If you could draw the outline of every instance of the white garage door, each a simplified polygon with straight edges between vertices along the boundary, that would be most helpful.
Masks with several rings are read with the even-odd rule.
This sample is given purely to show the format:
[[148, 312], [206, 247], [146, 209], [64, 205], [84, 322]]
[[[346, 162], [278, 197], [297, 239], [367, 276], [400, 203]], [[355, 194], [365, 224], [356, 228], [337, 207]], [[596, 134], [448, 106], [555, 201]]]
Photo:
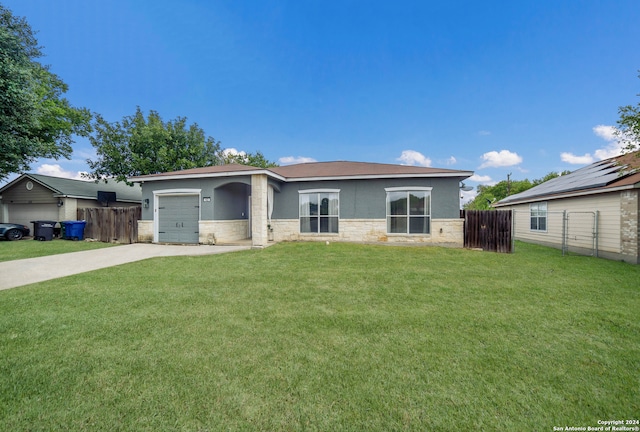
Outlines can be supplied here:
[[193, 243], [197, 244], [199, 240], [199, 195], [181, 195], [179, 196], [160, 196], [158, 202], [158, 242], [169, 243]]
[[32, 234], [33, 232], [33, 225], [31, 221], [41, 220], [54, 221], [58, 221], [59, 210], [56, 204], [8, 204], [8, 222], [13, 223], [19, 223], [30, 227]]

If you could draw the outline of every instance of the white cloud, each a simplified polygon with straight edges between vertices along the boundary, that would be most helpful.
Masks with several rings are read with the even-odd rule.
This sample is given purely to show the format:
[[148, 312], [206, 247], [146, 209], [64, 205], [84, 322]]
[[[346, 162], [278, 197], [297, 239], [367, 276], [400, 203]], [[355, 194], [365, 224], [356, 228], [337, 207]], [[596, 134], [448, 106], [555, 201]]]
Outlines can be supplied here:
[[593, 155], [587, 153], [582, 156], [574, 155], [573, 153], [565, 152], [561, 153], [561, 161], [572, 164], [585, 165], [595, 162], [597, 160], [602, 160], [621, 155], [623, 151], [624, 144], [617, 139], [616, 132], [617, 129], [613, 126], [603, 125], [598, 125], [592, 128], [595, 135], [607, 141], [607, 145], [594, 151]]
[[598, 125], [592, 128], [594, 134], [608, 141], [614, 141], [617, 139], [615, 134], [616, 128], [613, 126], [602, 125]]
[[520, 164], [523, 160], [521, 156], [516, 153], [511, 152], [507, 150], [501, 150], [500, 152], [492, 151], [486, 153], [482, 155], [483, 162], [479, 169], [490, 167], [505, 167], [512, 166]]
[[432, 162], [430, 159], [419, 152], [412, 150], [404, 150], [399, 158], [395, 159], [400, 162], [404, 165], [421, 166], [426, 167], [430, 167]]
[[483, 136], [487, 136], [491, 135], [491, 132], [486, 130], [480, 130], [479, 132], [478, 130], [478, 135]]
[[76, 172], [64, 170], [59, 164], [43, 164], [36, 169], [36, 173], [44, 175], [80, 180], [88, 180], [84, 178], [83, 179], [82, 174], [87, 172]]
[[489, 176], [482, 176], [477, 174], [473, 174], [469, 179], [471, 181], [477, 182], [480, 183], [485, 183], [485, 184], [493, 182], [492, 178]]
[[451, 156], [446, 162], [446, 165], [453, 165], [457, 163], [457, 159], [455, 157]]
[[237, 155], [244, 156], [246, 155], [246, 152], [242, 151], [238, 151], [237, 149], [233, 148], [227, 148], [222, 151], [223, 155], [228, 156], [230, 155], [233, 156]]
[[460, 191], [461, 195], [461, 204], [463, 205], [471, 201], [476, 197], [478, 192], [475, 188], [474, 190], [468, 191]]
[[318, 161], [313, 158], [300, 156], [295, 157], [293, 156], [285, 156], [287, 157], [283, 157], [279, 158], [278, 162], [283, 165], [297, 164], [302, 163], [309, 163], [316, 162]]
[[572, 153], [563, 152], [561, 155], [561, 161], [572, 164], [588, 165], [594, 162], [594, 158], [590, 154], [586, 154], [582, 156], [573, 155]]

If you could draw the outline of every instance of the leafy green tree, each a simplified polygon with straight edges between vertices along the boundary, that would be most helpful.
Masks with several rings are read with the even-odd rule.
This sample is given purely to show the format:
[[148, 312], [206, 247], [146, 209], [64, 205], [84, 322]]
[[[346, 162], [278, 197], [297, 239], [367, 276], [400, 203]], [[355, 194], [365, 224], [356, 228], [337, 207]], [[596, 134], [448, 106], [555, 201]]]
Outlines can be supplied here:
[[205, 135], [204, 131], [195, 123], [188, 126], [186, 118], [181, 117], [165, 122], [157, 112], [152, 110], [146, 118], [138, 106], [134, 115], [124, 117], [121, 122], [110, 123], [96, 113], [93, 125], [94, 133], [89, 138], [97, 153], [97, 160], [87, 160], [91, 171], [87, 176], [95, 179], [112, 177], [119, 181], [126, 181], [127, 177], [217, 165], [222, 164], [220, 143]]
[[261, 152], [257, 151], [256, 153], [224, 153], [222, 157], [223, 163], [227, 164], [234, 163], [264, 168], [269, 168], [278, 166], [278, 164], [274, 162], [267, 160]]
[[527, 179], [521, 180], [504, 180], [492, 186], [486, 185], [479, 185], [477, 188], [478, 193], [474, 199], [464, 205], [464, 209], [471, 210], [485, 210], [492, 209], [492, 204], [511, 195], [523, 192], [542, 183], [557, 177], [571, 173], [568, 171], [563, 171], [562, 173], [550, 172], [542, 178], [531, 181]]
[[31, 28], [24, 18], [14, 16], [10, 11], [0, 4], [0, 150], [0, 181], [11, 173], [30, 170], [30, 163], [41, 157], [51, 158], [70, 157], [72, 152], [73, 135], [87, 136], [90, 130], [91, 115], [88, 109], [72, 107], [62, 96], [68, 89], [67, 85], [58, 77], [37, 61], [43, 55]]
[[625, 145], [624, 149], [625, 153], [629, 153], [640, 150], [640, 102], [634, 106], [628, 105], [619, 107], [618, 113], [621, 116], [617, 122], [618, 126], [616, 132], [618, 139]]
[[278, 165], [269, 161], [259, 152], [251, 154], [223, 152], [219, 142], [210, 137], [196, 124], [187, 125], [187, 118], [181, 117], [165, 122], [157, 111], [151, 110], [147, 117], [138, 106], [134, 115], [125, 117], [119, 122], [110, 123], [98, 114], [94, 114], [93, 133], [89, 138], [96, 151], [98, 157], [94, 160], [86, 160], [91, 170], [86, 176], [93, 179], [114, 178], [118, 181], [126, 181], [128, 177], [232, 163], [237, 163], [261, 167], [270, 167]]

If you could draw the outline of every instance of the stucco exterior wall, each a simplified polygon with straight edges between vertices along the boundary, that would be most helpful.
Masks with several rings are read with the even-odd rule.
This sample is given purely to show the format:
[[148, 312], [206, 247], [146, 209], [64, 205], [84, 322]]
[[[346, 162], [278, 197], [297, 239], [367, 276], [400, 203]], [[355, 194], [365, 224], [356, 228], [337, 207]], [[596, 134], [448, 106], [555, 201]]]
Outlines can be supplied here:
[[385, 188], [396, 187], [432, 187], [431, 196], [431, 214], [432, 218], [452, 219], [459, 218], [460, 207], [459, 186], [460, 178], [414, 178], [353, 180], [343, 181], [316, 181], [288, 183], [281, 185], [281, 191], [274, 193], [274, 206], [273, 219], [293, 219], [299, 216], [299, 191], [314, 189], [340, 189], [340, 219], [386, 219], [386, 195]]
[[235, 198], [230, 210], [225, 202], [219, 203], [224, 208], [218, 209], [214, 208], [216, 200], [214, 199], [216, 194], [229, 198], [233, 191], [248, 191], [247, 185], [251, 185], [251, 180], [250, 176], [236, 176], [232, 177], [228, 177], [193, 179], [171, 180], [142, 183], [142, 202], [149, 199], [149, 207], [143, 207], [142, 212], [141, 219], [152, 221], [154, 217], [154, 191], [168, 190], [173, 189], [196, 189], [201, 190], [202, 199], [200, 205], [202, 220], [215, 220], [214, 213], [221, 219], [232, 220], [240, 218], [248, 218], [248, 212], [245, 210], [248, 205], [246, 199], [239, 196]]
[[[463, 247], [463, 220], [459, 219], [459, 183], [461, 178], [405, 178], [335, 181], [274, 182], [265, 175], [259, 175], [159, 181], [142, 184], [142, 200], [149, 199], [149, 208], [142, 208], [142, 219], [139, 223], [139, 241], [154, 241], [153, 211], [154, 191], [177, 189], [200, 189], [201, 201], [199, 228], [199, 242], [205, 244], [218, 244], [251, 238], [254, 247], [263, 247], [271, 241], [309, 240], [314, 241], [396, 242], [451, 245]], [[431, 187], [431, 233], [427, 235], [409, 235], [387, 234], [386, 219], [386, 187]], [[299, 191], [311, 189], [340, 189], [339, 234], [301, 234], [299, 223]], [[275, 188], [271, 232], [267, 228], [267, 187], [271, 183]]]

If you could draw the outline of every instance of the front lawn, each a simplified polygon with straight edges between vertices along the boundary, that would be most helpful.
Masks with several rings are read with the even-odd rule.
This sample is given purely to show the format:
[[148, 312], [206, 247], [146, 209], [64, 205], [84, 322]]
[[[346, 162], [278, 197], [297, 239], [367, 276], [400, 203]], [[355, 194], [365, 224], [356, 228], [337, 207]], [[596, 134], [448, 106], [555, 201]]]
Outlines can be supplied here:
[[88, 430], [121, 431], [316, 430], [320, 431], [361, 430], [550, 430], [554, 428], [598, 426], [598, 420], [638, 419], [640, 411], [640, 266], [578, 256], [561, 257], [561, 251], [519, 243], [514, 255], [428, 247], [393, 247], [344, 244], [290, 243], [259, 250], [200, 257], [159, 258], [0, 292], [0, 430]]
[[57, 239], [49, 241], [39, 241], [28, 239], [17, 241], [10, 241], [0, 240], [0, 262], [21, 259], [31, 258], [50, 255], [94, 249], [115, 246], [116, 244], [105, 243], [92, 241], [77, 241]]

